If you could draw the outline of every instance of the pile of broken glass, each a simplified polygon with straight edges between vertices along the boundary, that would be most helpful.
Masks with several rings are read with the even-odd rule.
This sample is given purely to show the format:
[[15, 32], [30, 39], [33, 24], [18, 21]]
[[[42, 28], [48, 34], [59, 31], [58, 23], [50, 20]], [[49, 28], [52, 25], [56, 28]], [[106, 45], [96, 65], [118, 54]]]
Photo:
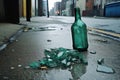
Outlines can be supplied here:
[[33, 62], [29, 65], [30, 67], [35, 69], [38, 68], [36, 69], [40, 68], [39, 69], [45, 68], [49, 68], [62, 67], [66, 68], [69, 67], [74, 64], [78, 64], [78, 63], [87, 65], [88, 64], [87, 60], [84, 55], [85, 54], [83, 54], [80, 52], [76, 50], [70, 49], [68, 49], [60, 47], [60, 48], [49, 49], [45, 49], [44, 51], [45, 57], [43, 59]]

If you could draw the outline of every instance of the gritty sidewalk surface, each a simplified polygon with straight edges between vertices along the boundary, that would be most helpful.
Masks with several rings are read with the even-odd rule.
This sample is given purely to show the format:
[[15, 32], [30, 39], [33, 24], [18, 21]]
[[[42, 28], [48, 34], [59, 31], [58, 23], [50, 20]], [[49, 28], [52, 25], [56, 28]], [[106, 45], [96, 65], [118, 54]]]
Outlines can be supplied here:
[[23, 26], [15, 24], [7, 23], [0, 23], [0, 45], [2, 45], [4, 43], [14, 34], [20, 29], [23, 27]]
[[[26, 26], [28, 30], [26, 30], [16, 39], [19, 40], [15, 42], [7, 47], [5, 50], [1, 51], [2, 54], [0, 54], [0, 80], [119, 80], [120, 78], [119, 73], [120, 75], [120, 52], [120, 45], [119, 41], [116, 41], [106, 37], [100, 36], [99, 36], [91, 31], [88, 31], [88, 40], [89, 46], [88, 51], [82, 53], [87, 56], [88, 61], [88, 65], [82, 66], [84, 65], [78, 64], [80, 65], [74, 65], [72, 68], [68, 69], [61, 69], [55, 68], [44, 70], [30, 68], [29, 65], [30, 63], [41, 60], [45, 55], [44, 54], [44, 50], [46, 49], [63, 47], [68, 49], [72, 49], [72, 41], [70, 27], [73, 24], [61, 22], [54, 19], [36, 18], [38, 19], [33, 18], [31, 22], [27, 24], [25, 23]], [[97, 61], [100, 59], [104, 59], [102, 65], [109, 67], [115, 70], [115, 73], [109, 74], [102, 72], [98, 72], [96, 71], [101, 70], [101, 66], [103, 68], [100, 64], [99, 66]], [[82, 79], [77, 79], [80, 77]]]

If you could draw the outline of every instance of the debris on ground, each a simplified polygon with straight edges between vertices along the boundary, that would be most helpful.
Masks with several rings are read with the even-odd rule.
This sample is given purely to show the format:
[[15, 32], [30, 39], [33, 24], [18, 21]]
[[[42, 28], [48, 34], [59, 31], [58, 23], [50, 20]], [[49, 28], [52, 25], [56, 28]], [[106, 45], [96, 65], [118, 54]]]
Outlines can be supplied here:
[[16, 69], [14, 67], [10, 67], [10, 69]]
[[41, 66], [40, 69], [45, 70], [49, 69], [45, 66]]
[[22, 67], [23, 66], [19, 64], [18, 67]]
[[62, 30], [63, 30], [63, 28], [59, 28]]
[[31, 28], [25, 27], [24, 28], [23, 32], [29, 32], [27, 31]]
[[47, 40], [47, 42], [51, 42], [53, 40]]
[[30, 67], [36, 69], [34, 68], [39, 68], [40, 66], [39, 62], [32, 62], [30, 65]]
[[104, 58], [100, 58], [102, 59], [97, 60], [97, 63], [100, 65], [104, 63]]
[[96, 54], [96, 51], [90, 51], [91, 54]]
[[96, 39], [96, 41], [106, 43], [108, 43], [108, 40], [104, 39]]
[[29, 66], [25, 66], [24, 69], [29, 69], [31, 67]]
[[57, 30], [55, 28], [51, 27], [25, 27], [23, 30], [23, 32], [34, 31], [46, 31]]
[[89, 63], [87, 61], [83, 54], [77, 51], [77, 50], [62, 48], [56, 48], [54, 49], [45, 49], [44, 52], [45, 56], [42, 60], [36, 61], [30, 64], [29, 66], [34, 69], [43, 69], [44, 67], [44, 69], [57, 67], [61, 67], [65, 68], [69, 67], [74, 64], [76, 63], [80, 63], [86, 65]]
[[98, 65], [96, 71], [99, 72], [107, 73], [112, 74], [116, 72], [111, 68], [106, 66], [100, 65]]

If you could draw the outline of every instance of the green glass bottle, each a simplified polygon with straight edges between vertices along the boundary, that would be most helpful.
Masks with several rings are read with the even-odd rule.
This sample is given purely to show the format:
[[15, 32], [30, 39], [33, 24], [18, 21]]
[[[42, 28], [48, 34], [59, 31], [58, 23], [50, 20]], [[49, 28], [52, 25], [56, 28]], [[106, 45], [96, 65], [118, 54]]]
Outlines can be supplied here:
[[85, 23], [81, 20], [80, 9], [81, 8], [75, 8], [75, 21], [72, 25], [71, 28], [72, 37], [73, 45], [73, 49], [75, 49], [79, 51], [86, 51], [88, 47], [87, 33], [87, 28]]

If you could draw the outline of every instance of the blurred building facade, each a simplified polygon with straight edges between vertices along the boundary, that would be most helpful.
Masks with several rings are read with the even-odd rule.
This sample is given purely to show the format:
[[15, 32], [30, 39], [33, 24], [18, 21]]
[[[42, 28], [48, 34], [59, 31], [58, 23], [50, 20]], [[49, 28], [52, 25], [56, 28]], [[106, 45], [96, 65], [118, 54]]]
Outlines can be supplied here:
[[20, 17], [19, 11], [20, 13], [19, 8], [19, 0], [0, 0], [0, 22], [6, 22], [15, 23], [19, 23], [19, 15]]
[[55, 15], [61, 15], [61, 2], [55, 2], [54, 5], [54, 11]]
[[53, 16], [55, 15], [54, 8], [54, 6], [50, 11], [50, 15]]
[[47, 16], [47, 0], [43, 0], [43, 16]]
[[5, 13], [3, 1], [4, 0], [0, 0], [0, 21], [3, 21], [5, 18]]
[[[116, 16], [120, 17], [120, 0], [62, 0], [61, 2], [56, 2], [53, 9], [51, 11], [52, 13], [51, 14], [55, 15], [72, 16], [74, 15], [74, 7], [76, 3], [75, 2], [77, 1], [77, 3], [79, 6], [80, 7], [82, 16], [99, 16], [118, 17]], [[19, 23], [20, 19], [18, 18], [22, 17], [26, 17], [29, 22], [29, 18], [31, 18], [31, 16], [43, 16], [47, 15], [47, 1], [45, 0], [0, 0], [0, 22], [6, 22], [15, 23]]]
[[66, 4], [68, 0], [62, 0], [61, 3], [61, 14], [62, 16], [66, 16]]
[[[30, 20], [29, 19], [33, 16], [37, 16], [35, 15], [40, 16], [42, 16], [44, 11], [43, 10], [43, 6], [44, 8], [43, 3], [43, 1], [41, 0], [0, 0], [0, 22], [6, 22], [15, 23], [19, 23], [20, 21], [20, 17], [26, 17], [29, 22]], [[45, 5], [47, 6], [48, 5], [44, 4]]]
[[[72, 14], [74, 11], [73, 7], [74, 9], [74, 5], [78, 4], [80, 9], [81, 9], [81, 12], [82, 16], [105, 16], [105, 7], [107, 4], [116, 2], [120, 1], [120, 0], [62, 0], [61, 3], [61, 9], [62, 15], [68, 16], [72, 16]], [[78, 1], [77, 2], [77, 3], [74, 2]]]

